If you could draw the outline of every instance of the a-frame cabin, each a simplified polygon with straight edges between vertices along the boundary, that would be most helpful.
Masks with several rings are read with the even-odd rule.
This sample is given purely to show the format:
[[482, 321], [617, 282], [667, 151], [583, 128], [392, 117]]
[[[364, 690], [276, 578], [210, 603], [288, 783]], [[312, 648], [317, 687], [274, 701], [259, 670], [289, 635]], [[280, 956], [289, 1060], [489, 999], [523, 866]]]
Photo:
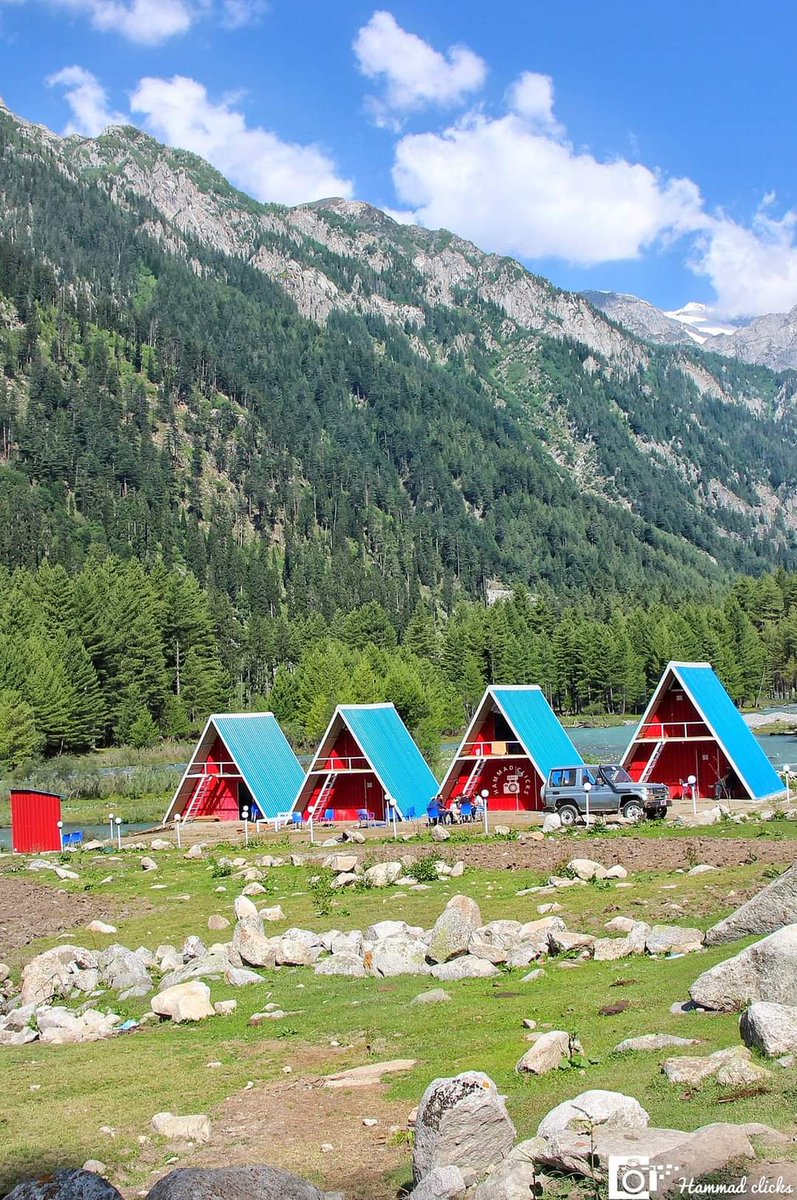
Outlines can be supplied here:
[[494, 685], [488, 687], [441, 786], [441, 795], [445, 805], [455, 799], [476, 800], [485, 789], [489, 792], [488, 808], [501, 811], [531, 811], [542, 809], [541, 788], [552, 767], [581, 765], [584, 761], [551, 708], [541, 688], [536, 685]]
[[164, 824], [179, 814], [184, 819], [240, 820], [245, 806], [252, 820], [260, 817], [271, 819], [289, 810], [303, 777], [303, 770], [272, 712], [253, 714], [216, 714], [209, 718], [164, 819]]
[[676, 796], [689, 794], [687, 783], [690, 775], [695, 775], [697, 792], [701, 797], [764, 800], [784, 791], [783, 783], [709, 663], [673, 662], [668, 664], [622, 760], [633, 780], [662, 782], [668, 785]]
[[366, 814], [379, 822], [388, 819], [386, 796], [394, 802], [398, 819], [410, 819], [425, 815], [428, 803], [438, 790], [437, 782], [392, 703], [366, 705], [345, 705], [337, 707], [296, 798], [293, 810], [306, 819], [337, 821], [356, 821]]

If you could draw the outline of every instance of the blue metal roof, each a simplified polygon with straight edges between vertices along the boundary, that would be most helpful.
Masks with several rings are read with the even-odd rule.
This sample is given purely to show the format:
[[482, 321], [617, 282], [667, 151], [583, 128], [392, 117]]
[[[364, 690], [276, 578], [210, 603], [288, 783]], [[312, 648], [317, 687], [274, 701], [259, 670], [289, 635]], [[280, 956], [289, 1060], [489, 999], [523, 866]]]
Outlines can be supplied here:
[[543, 692], [537, 685], [529, 686], [492, 686], [489, 690], [539, 774], [545, 780], [553, 767], [583, 765], [583, 760], [549, 704]]
[[273, 819], [278, 813], [289, 811], [304, 777], [304, 773], [273, 713], [234, 715], [213, 715], [211, 721], [228, 749], [263, 816]]
[[412, 808], [417, 816], [425, 813], [429, 801], [438, 791], [439, 785], [398, 713], [392, 704], [340, 706], [339, 713], [355, 738], [386, 792], [395, 800], [399, 813], [406, 816]]
[[670, 667], [714, 735], [740, 780], [755, 799], [764, 799], [784, 790], [783, 783], [711, 666], [707, 664], [670, 663]]

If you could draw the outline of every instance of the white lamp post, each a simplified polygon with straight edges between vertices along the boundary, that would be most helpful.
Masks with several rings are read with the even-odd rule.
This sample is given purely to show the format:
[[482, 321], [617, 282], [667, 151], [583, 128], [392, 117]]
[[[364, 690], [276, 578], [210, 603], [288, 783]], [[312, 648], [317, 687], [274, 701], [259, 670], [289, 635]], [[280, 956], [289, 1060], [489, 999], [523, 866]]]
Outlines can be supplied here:
[[114, 815], [111, 811], [108, 815], [108, 817], [110, 828], [110, 837], [112, 844], [114, 839]]
[[180, 813], [176, 813], [174, 817], [174, 823], [178, 849], [181, 849], [181, 824], [182, 818]]
[[116, 816], [115, 820], [117, 840], [117, 845], [119, 850], [121, 850], [121, 829], [122, 819], [120, 816]]
[[248, 805], [244, 805], [242, 809], [242, 815], [244, 827], [244, 834], [245, 846], [248, 847], [249, 841], [249, 809]]
[[687, 781], [690, 786], [693, 810], [693, 815], [697, 815], [696, 790], [696, 784], [697, 782], [695, 774], [689, 774]]
[[63, 836], [64, 822], [60, 819], [57, 824], [59, 835], [60, 850], [63, 851], [64, 845]]
[[308, 819], [309, 832], [310, 838], [310, 843], [314, 845], [314, 816], [311, 814]]
[[592, 789], [592, 785], [588, 780], [583, 784], [585, 795], [586, 808], [585, 817], [585, 823], [587, 828], [589, 828], [590, 822], [590, 810], [589, 806], [590, 798], [590, 794]]
[[489, 835], [488, 812], [489, 790], [484, 788], [481, 792], [481, 796], [483, 803], [483, 807], [484, 829], [485, 835]]
[[790, 806], [790, 788], [791, 766], [790, 764], [784, 764], [784, 769], [786, 788], [786, 798], [787, 806]]
[[398, 840], [396, 809], [395, 802], [391, 796], [385, 794], [385, 803], [392, 824], [394, 840]]

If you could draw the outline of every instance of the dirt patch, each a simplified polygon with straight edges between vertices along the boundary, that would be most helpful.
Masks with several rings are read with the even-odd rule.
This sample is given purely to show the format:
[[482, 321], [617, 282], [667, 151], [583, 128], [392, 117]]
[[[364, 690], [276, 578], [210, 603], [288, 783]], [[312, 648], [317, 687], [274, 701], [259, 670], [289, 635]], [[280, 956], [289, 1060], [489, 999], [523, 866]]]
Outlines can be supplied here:
[[83, 927], [95, 918], [108, 919], [121, 918], [125, 915], [124, 910], [115, 909], [108, 901], [95, 896], [71, 893], [41, 882], [0, 874], [0, 958], [5, 956], [39, 938], [60, 934]]
[[[557, 838], [538, 841], [499, 843], [441, 843], [438, 848], [440, 857], [450, 861], [461, 860], [468, 866], [490, 869], [527, 870], [551, 875], [570, 859], [587, 857], [608, 867], [618, 863], [630, 871], [671, 871], [687, 866], [690, 861], [721, 867], [732, 867], [751, 863], [792, 865], [795, 854], [795, 841], [758, 838], [737, 839], [708, 837], [638, 838], [603, 838], [596, 836], [586, 840]], [[393, 846], [374, 847], [370, 857], [388, 861], [404, 853], [418, 853], [420, 849], [411, 842]], [[425, 845], [422, 852], [429, 852]]]
[[[409, 1180], [411, 1173], [411, 1151], [406, 1141], [396, 1144], [390, 1128], [407, 1129], [408, 1103], [387, 1099], [385, 1085], [363, 1088], [332, 1090], [324, 1089], [321, 1077], [307, 1072], [322, 1057], [329, 1070], [329, 1047], [321, 1054], [310, 1049], [293, 1055], [294, 1074], [238, 1092], [209, 1114], [213, 1128], [212, 1140], [204, 1147], [174, 1146], [180, 1162], [165, 1167], [163, 1145], [147, 1145], [131, 1171], [149, 1173], [148, 1186], [177, 1165], [204, 1168], [264, 1163], [286, 1169], [330, 1191], [342, 1191], [348, 1200], [395, 1200], [397, 1186], [388, 1178], [401, 1167]], [[117, 1185], [128, 1200], [141, 1195], [140, 1187]], [[363, 1126], [363, 1119], [376, 1119], [376, 1126]], [[330, 1144], [334, 1149], [323, 1153], [321, 1145]]]

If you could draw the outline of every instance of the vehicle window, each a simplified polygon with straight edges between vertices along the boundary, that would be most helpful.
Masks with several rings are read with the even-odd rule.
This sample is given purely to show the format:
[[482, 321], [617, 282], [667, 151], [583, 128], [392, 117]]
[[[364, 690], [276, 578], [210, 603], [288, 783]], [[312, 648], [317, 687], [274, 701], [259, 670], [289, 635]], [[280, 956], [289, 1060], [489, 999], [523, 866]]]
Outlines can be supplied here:
[[552, 770], [550, 778], [550, 785], [553, 787], [561, 787], [562, 771], [560, 770]]
[[593, 787], [596, 783], [596, 778], [594, 774], [588, 769], [584, 769], [583, 778], [583, 782], [589, 782]]
[[575, 769], [568, 769], [561, 772], [562, 778], [562, 782], [561, 786], [568, 787], [574, 786], [576, 782], [576, 773]]

